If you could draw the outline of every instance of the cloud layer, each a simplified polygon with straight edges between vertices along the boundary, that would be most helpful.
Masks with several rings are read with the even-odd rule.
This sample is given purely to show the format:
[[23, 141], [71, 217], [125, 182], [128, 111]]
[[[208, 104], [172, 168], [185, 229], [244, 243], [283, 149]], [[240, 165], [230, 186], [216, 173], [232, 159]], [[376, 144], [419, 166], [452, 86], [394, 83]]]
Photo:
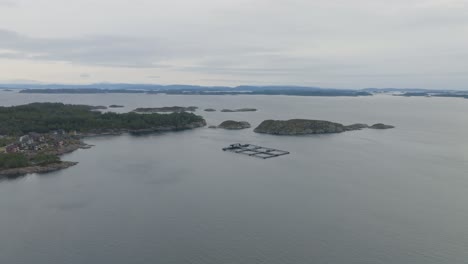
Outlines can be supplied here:
[[[33, 79], [46, 82], [128, 81], [135, 82], [188, 83], [210, 85], [253, 84], [257, 83], [311, 85], [342, 88], [377, 87], [418, 87], [458, 89], [467, 88], [468, 44], [468, 6], [464, 0], [420, 0], [410, 1], [358, 0], [354, 1], [336, 0], [235, 0], [176, 0], [172, 1], [126, 0], [76, 1], [42, 0], [0, 1], [0, 71], [0, 79]], [[80, 77], [85, 71], [90, 77]]]

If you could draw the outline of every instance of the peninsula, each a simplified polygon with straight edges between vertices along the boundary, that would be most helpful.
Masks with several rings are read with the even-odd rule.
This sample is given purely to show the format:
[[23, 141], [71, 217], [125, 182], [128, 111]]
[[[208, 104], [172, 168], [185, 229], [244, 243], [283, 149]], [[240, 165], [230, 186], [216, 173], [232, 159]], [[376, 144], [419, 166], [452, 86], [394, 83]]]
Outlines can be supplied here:
[[31, 104], [8, 107], [0, 107], [0, 175], [9, 175], [46, 172], [65, 168], [77, 164], [73, 162], [62, 162], [58, 156], [82, 148], [90, 148], [82, 141], [83, 137], [99, 135], [113, 135], [127, 132], [131, 133], [152, 132], [173, 131], [189, 129], [205, 126], [206, 122], [203, 118], [192, 113], [183, 112], [179, 113], [161, 114], [116, 113], [110, 112], [104, 113], [97, 111], [93, 111], [94, 107], [85, 105], [67, 105], [60, 103], [35, 103]]

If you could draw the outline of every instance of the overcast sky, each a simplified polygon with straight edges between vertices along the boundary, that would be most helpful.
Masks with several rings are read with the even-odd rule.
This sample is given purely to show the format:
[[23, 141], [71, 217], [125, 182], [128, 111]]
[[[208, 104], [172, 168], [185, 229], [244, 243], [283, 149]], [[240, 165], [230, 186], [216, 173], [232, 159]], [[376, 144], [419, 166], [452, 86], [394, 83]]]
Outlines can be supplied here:
[[246, 84], [263, 85], [301, 85], [344, 88], [387, 87], [413, 87], [459, 89], [468, 89], [468, 0], [211, 0], [0, 0], [0, 82], [90, 83], [97, 82], [120, 82], [169, 84], [234, 85]]

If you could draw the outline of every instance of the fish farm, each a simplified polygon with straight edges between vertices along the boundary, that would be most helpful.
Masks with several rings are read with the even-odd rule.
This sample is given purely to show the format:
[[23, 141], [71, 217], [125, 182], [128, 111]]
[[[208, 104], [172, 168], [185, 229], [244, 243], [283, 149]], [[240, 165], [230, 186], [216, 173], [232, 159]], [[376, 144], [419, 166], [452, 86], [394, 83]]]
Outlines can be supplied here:
[[249, 144], [245, 144], [235, 143], [237, 144], [232, 144], [222, 149], [224, 151], [228, 151], [240, 154], [248, 155], [249, 156], [264, 159], [273, 158], [289, 154], [291, 153], [287, 151], [270, 148], [263, 147], [255, 145]]

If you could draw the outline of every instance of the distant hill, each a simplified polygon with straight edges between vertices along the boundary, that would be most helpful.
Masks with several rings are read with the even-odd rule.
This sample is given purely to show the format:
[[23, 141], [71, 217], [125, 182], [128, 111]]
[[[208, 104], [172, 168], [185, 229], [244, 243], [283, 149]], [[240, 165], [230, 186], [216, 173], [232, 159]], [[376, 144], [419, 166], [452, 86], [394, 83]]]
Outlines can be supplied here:
[[99, 93], [143, 93], [156, 94], [160, 93], [169, 94], [186, 94], [209, 95], [234, 95], [238, 94], [261, 95], [283, 95], [306, 96], [367, 96], [380, 93], [403, 94], [413, 95], [418, 94], [435, 94], [450, 97], [460, 97], [468, 94], [468, 91], [447, 90], [439, 89], [435, 90], [420, 88], [376, 88], [354, 89], [342, 89], [326, 88], [303, 86], [279, 85], [256, 86], [254, 85], [244, 85], [232, 87], [226, 86], [207, 86], [176, 84], [171, 85], [149, 84], [113, 83], [79, 84], [47, 84], [27, 83], [23, 84], [14, 83], [10, 84], [0, 84], [0, 89], [4, 90], [9, 89], [21, 90], [22, 93], [86, 94]]
[[173, 85], [141, 84], [123, 84], [100, 83], [96, 84], [77, 85], [57, 84], [8, 84], [0, 85], [0, 89], [20, 89], [22, 93], [68, 94], [82, 94], [105, 93], [145, 93], [186, 94], [211, 95], [234, 95], [239, 94], [262, 95], [284, 95], [307, 96], [367, 96], [372, 94], [366, 91], [345, 89], [336, 89], [300, 86], [246, 86], [248, 85], [234, 87], [222, 86]]

